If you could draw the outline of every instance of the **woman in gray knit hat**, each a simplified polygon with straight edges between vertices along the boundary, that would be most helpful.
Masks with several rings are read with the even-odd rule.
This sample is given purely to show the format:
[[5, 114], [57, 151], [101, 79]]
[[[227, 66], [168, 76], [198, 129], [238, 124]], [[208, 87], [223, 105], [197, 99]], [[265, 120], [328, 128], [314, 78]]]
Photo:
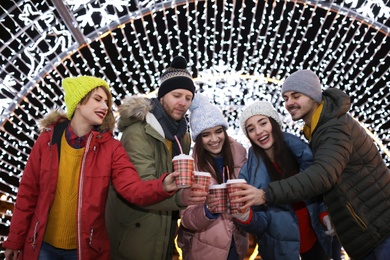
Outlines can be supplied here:
[[[178, 243], [182, 250], [183, 254], [183, 259], [189, 260], [190, 259], [237, 260], [245, 258], [249, 246], [247, 234], [233, 221], [233, 217], [226, 213], [218, 213], [215, 206], [219, 203], [218, 199], [209, 194], [206, 201], [203, 205], [199, 205], [189, 206], [181, 212], [181, 224], [178, 236]], [[219, 108], [211, 104], [206, 96], [197, 93], [190, 107], [190, 125], [192, 138], [195, 143], [193, 150], [193, 156], [198, 171], [210, 172], [211, 176], [211, 184], [220, 184], [224, 182], [228, 179], [235, 179], [246, 159], [246, 151], [244, 147], [232, 138], [228, 136], [227, 132], [228, 124]]]
[[[299, 259], [308, 260], [329, 259], [331, 240], [330, 236], [332, 227], [324, 203], [316, 198], [295, 203], [278, 206], [262, 206], [254, 207], [242, 214], [235, 215], [242, 228], [246, 231], [256, 235], [258, 239], [259, 253], [263, 260]], [[249, 139], [252, 145], [248, 154], [248, 160], [241, 170], [239, 177], [246, 180], [245, 189], [255, 191], [266, 186], [271, 182], [284, 179], [296, 174], [301, 170], [307, 167], [312, 161], [312, 154], [307, 144], [294, 135], [282, 132], [281, 127], [282, 123], [278, 114], [270, 103], [265, 101], [259, 101], [245, 108], [241, 116], [240, 121], [243, 132]]]

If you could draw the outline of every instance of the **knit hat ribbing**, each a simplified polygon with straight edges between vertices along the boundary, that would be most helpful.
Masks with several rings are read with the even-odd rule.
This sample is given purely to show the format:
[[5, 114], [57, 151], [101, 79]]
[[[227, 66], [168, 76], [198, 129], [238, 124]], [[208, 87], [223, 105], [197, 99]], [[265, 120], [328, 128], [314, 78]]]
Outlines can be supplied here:
[[193, 100], [189, 109], [191, 113], [189, 117], [190, 121], [191, 135], [194, 142], [198, 135], [204, 131], [204, 130], [218, 126], [221, 126], [228, 130], [228, 124], [221, 111], [218, 107], [210, 103], [208, 98], [201, 94], [196, 94]]
[[67, 109], [67, 116], [70, 121], [73, 115], [77, 105], [90, 91], [98, 87], [105, 87], [110, 92], [110, 88], [107, 82], [100, 78], [95, 77], [91, 76], [81, 76], [77, 77], [70, 77], [63, 79], [62, 83], [65, 93], [65, 102]]
[[175, 89], [185, 89], [190, 91], [194, 96], [195, 90], [195, 86], [190, 73], [186, 68], [187, 66], [187, 61], [184, 57], [180, 56], [176, 56], [172, 61], [170, 67], [166, 69], [166, 71], [161, 75], [160, 82], [160, 86], [158, 92], [158, 99], [159, 99], [169, 92]]
[[283, 84], [282, 89], [282, 96], [286, 92], [290, 91], [297, 92], [301, 93], [313, 99], [318, 103], [322, 103], [322, 92], [321, 85], [320, 81], [318, 77], [313, 71], [309, 70], [298, 70], [290, 75]]
[[258, 101], [254, 103], [245, 108], [241, 114], [240, 121], [241, 128], [244, 134], [248, 137], [248, 133], [247, 133], [245, 125], [247, 120], [251, 117], [257, 115], [261, 115], [273, 118], [280, 126], [282, 126], [282, 122], [279, 115], [270, 102], [266, 101]]

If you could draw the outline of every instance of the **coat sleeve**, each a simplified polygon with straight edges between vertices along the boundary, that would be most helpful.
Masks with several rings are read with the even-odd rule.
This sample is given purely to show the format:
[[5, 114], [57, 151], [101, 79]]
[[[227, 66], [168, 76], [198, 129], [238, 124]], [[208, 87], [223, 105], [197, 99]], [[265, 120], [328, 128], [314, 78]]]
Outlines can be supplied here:
[[143, 181], [139, 176], [134, 166], [129, 159], [122, 145], [118, 142], [117, 149], [113, 152], [112, 177], [112, 183], [116, 190], [123, 198], [136, 205], [149, 205], [160, 201], [172, 195], [171, 193], [166, 192], [163, 188], [163, 180], [166, 176], [166, 174], [162, 175], [159, 179], [149, 180]]
[[[155, 155], [153, 150], [156, 144], [156, 140], [145, 133], [145, 127], [141, 124], [133, 124], [124, 131], [121, 140], [123, 145], [131, 161], [134, 165], [140, 178], [143, 180], [154, 180], [159, 178], [164, 173], [160, 173], [155, 161], [163, 159], [158, 157], [162, 155]], [[150, 210], [167, 210], [171, 211], [184, 209], [178, 203], [177, 193], [173, 194], [175, 195], [143, 208]], [[172, 162], [160, 162], [168, 164]]]
[[247, 224], [243, 224], [242, 222], [237, 221], [237, 222], [242, 229], [247, 232], [253, 234], [257, 236], [262, 236], [267, 229], [269, 221], [268, 216], [265, 211], [265, 207], [261, 206], [260, 207], [252, 208], [252, 217], [251, 221]]
[[216, 219], [208, 219], [205, 213], [204, 206], [203, 204], [201, 205], [195, 205], [189, 206], [185, 209], [181, 211], [181, 224], [186, 228], [193, 231], [198, 232], [207, 229], [209, 225], [213, 223]]
[[339, 178], [349, 160], [353, 147], [352, 141], [350, 137], [350, 131], [345, 120], [332, 119], [315, 132], [315, 137], [312, 141], [310, 146], [315, 148], [313, 163], [306, 170], [302, 171], [298, 174], [283, 180], [270, 183], [266, 190], [267, 204], [284, 204], [307, 199], [323, 194], [330, 190], [335, 184]]
[[32, 148], [32, 149], [22, 176], [18, 191], [16, 202], [13, 211], [9, 234], [7, 240], [1, 245], [5, 248], [9, 248], [15, 250], [22, 250], [29, 228], [32, 216], [36, 207], [39, 195], [40, 179], [39, 179], [41, 168], [41, 163], [43, 150], [49, 141], [47, 137], [48, 134], [41, 134]]

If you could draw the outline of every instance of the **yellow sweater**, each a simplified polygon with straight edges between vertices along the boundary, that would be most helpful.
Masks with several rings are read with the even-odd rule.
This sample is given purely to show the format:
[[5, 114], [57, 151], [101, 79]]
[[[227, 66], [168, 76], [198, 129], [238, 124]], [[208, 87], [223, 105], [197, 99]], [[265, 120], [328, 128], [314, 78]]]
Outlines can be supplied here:
[[48, 224], [45, 232], [44, 241], [55, 247], [63, 249], [77, 249], [77, 226], [76, 224], [78, 189], [79, 174], [81, 165], [84, 148], [78, 149], [72, 148], [67, 142], [65, 138], [65, 134], [63, 134], [61, 144], [61, 152], [59, 166], [58, 179], [54, 201], [49, 214]]

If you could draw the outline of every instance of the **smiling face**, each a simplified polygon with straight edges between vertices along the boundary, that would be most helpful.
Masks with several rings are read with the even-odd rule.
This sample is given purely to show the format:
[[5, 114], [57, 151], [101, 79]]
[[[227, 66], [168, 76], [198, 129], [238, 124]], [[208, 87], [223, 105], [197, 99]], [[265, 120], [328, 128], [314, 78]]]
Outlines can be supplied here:
[[90, 95], [81, 101], [77, 106], [75, 111], [75, 115], [78, 119], [78, 121], [82, 121], [91, 126], [101, 125], [108, 111], [108, 107], [109, 103], [108, 98], [106, 93], [102, 87], [98, 87], [91, 91]]
[[176, 121], [178, 121], [182, 119], [186, 113], [190, 106], [193, 98], [193, 95], [191, 91], [184, 89], [176, 89], [169, 92], [162, 97], [160, 99], [161, 104], [164, 109], [168, 115]]
[[273, 155], [273, 146], [275, 141], [272, 132], [272, 125], [268, 117], [263, 115], [255, 115], [249, 118], [248, 118], [245, 124], [245, 128], [251, 141], [265, 151], [270, 158], [273, 158], [272, 153]]
[[285, 102], [285, 107], [290, 114], [293, 120], [296, 121], [302, 119], [304, 120], [306, 124], [310, 126], [311, 124], [311, 119], [315, 111], [318, 106], [317, 102], [311, 98], [301, 93], [297, 92], [288, 91], [283, 94], [283, 98]]
[[210, 128], [205, 130], [200, 134], [202, 142], [203, 148], [207, 151], [214, 157], [218, 157], [221, 153], [225, 140], [226, 139], [225, 132], [222, 126], [215, 126], [217, 127]]

